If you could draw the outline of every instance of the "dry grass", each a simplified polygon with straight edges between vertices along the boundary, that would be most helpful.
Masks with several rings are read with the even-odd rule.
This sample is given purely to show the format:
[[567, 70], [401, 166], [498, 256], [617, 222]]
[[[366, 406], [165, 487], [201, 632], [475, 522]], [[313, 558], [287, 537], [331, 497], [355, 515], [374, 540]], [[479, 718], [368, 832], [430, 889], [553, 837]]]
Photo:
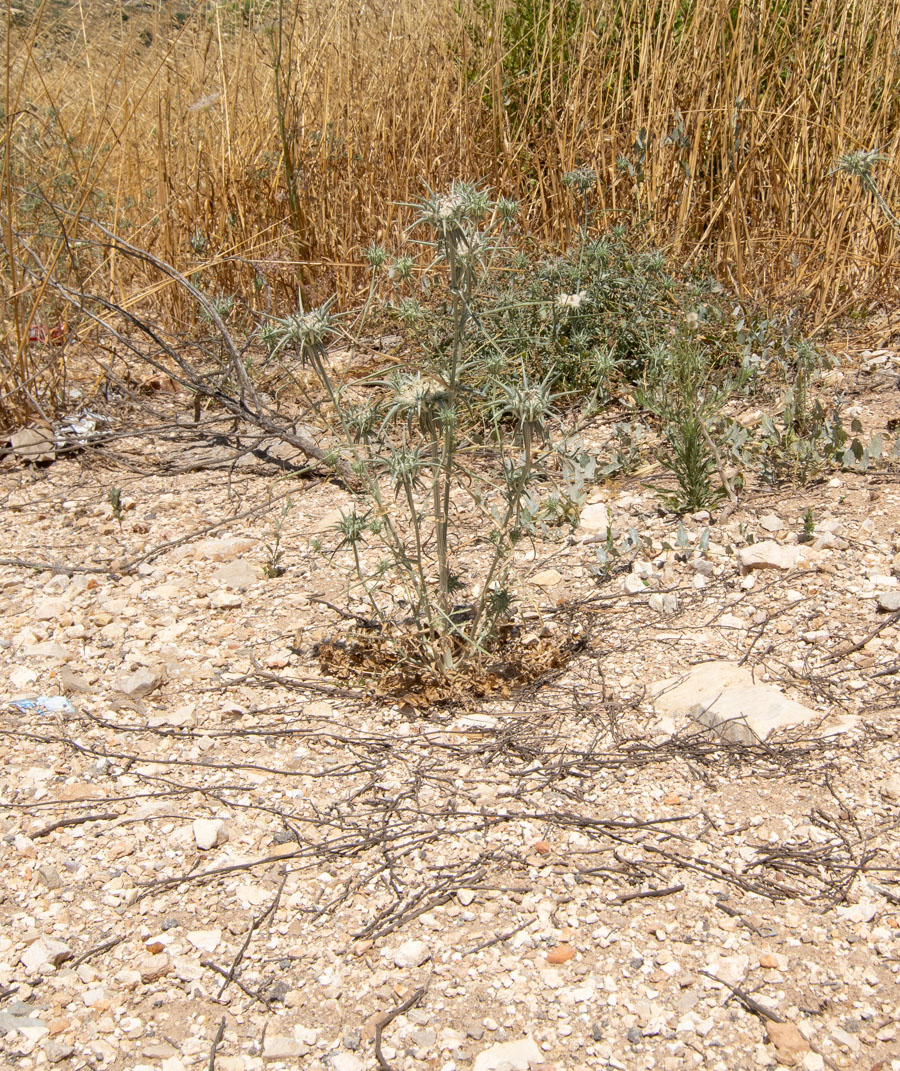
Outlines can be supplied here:
[[[4, 298], [0, 375], [0, 418], [25, 404], [22, 383], [30, 384], [31, 409], [52, 403], [63, 370], [57, 353], [28, 343], [29, 325], [63, 319], [34, 274], [28, 246], [44, 265], [120, 302], [156, 302], [177, 318], [188, 316], [175, 293], [154, 289], [115, 256], [66, 243], [53, 202], [78, 216], [91, 215], [199, 280], [208, 292], [239, 292], [258, 308], [293, 301], [300, 281], [313, 299], [335, 289], [349, 299], [365, 280], [360, 251], [369, 241], [401, 242], [404, 202], [455, 177], [481, 178], [524, 202], [530, 228], [550, 241], [562, 240], [573, 220], [561, 173], [586, 163], [602, 176], [600, 225], [624, 222], [686, 263], [705, 264], [741, 290], [802, 304], [823, 320], [897, 289], [897, 238], [860, 189], [828, 172], [843, 150], [875, 147], [900, 160], [900, 22], [881, 0], [758, 0], [725, 6], [712, 0], [461, 0], [251, 0], [229, 3], [7, 0], [4, 50], [8, 58], [0, 142], [4, 246]], [[900, 203], [900, 171], [885, 165], [879, 178], [889, 203]]]

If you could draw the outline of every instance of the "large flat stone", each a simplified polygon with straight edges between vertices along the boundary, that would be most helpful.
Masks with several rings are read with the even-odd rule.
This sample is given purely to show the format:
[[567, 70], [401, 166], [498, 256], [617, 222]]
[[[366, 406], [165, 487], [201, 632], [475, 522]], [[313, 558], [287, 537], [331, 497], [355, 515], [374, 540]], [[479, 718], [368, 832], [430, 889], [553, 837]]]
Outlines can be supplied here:
[[657, 713], [672, 714], [686, 713], [694, 704], [712, 701], [727, 688], [753, 686], [755, 682], [751, 669], [730, 661], [716, 660], [697, 664], [678, 676], [655, 682], [650, 685], [650, 693]]
[[28, 427], [18, 430], [11, 435], [9, 442], [15, 455], [30, 463], [49, 461], [54, 460], [56, 443], [53, 431], [49, 428]]
[[123, 676], [116, 682], [117, 689], [133, 699], [143, 698], [158, 687], [163, 682], [164, 674], [160, 668], [141, 667], [131, 673]]
[[741, 548], [737, 553], [737, 559], [744, 574], [756, 569], [775, 569], [781, 571], [786, 571], [796, 568], [810, 558], [809, 550], [804, 545], [782, 545], [773, 540], [766, 540]]
[[258, 572], [252, 565], [242, 558], [237, 558], [218, 567], [214, 573], [213, 578], [216, 583], [222, 586], [236, 590], [243, 591], [252, 586], [259, 581], [260, 577]]
[[755, 682], [751, 669], [728, 661], [712, 661], [694, 666], [683, 675], [651, 684], [650, 690], [656, 712], [663, 715], [687, 715], [731, 742], [749, 744], [764, 740], [775, 731], [819, 720], [822, 715], [787, 697], [775, 685]]
[[73, 956], [73, 952], [64, 942], [48, 937], [42, 937], [30, 944], [22, 953], [20, 957], [21, 964], [29, 971], [38, 971], [45, 963], [57, 967]]
[[41, 1019], [25, 1016], [16, 1015], [3, 1011], [0, 1015], [0, 1034], [4, 1034], [17, 1031], [25, 1035], [27, 1031], [34, 1031], [47, 1032], [46, 1023]]
[[258, 544], [258, 540], [247, 538], [229, 537], [204, 540], [175, 550], [172, 555], [172, 560], [176, 561], [186, 558], [202, 561], [230, 561], [242, 554], [255, 548]]

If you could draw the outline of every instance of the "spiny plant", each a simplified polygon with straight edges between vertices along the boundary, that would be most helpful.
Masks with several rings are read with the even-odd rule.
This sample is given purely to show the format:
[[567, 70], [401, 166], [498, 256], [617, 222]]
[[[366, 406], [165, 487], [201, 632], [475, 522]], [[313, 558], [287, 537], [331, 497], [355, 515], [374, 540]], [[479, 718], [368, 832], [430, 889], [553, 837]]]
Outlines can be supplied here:
[[[142, 279], [115, 257], [82, 267], [83, 250], [56, 247], [54, 220], [37, 206], [49, 199], [89, 213], [192, 276], [201, 256], [223, 292], [243, 290], [259, 271], [270, 274], [274, 308], [293, 297], [299, 271], [312, 286], [308, 261], [320, 263], [343, 298], [355, 292], [369, 268], [357, 254], [361, 229], [387, 242], [397, 217], [396, 200], [409, 197], [424, 172], [443, 184], [454, 173], [484, 173], [521, 199], [541, 238], [558, 243], [572, 225], [573, 210], [558, 175], [583, 158], [607, 181], [599, 196], [605, 219], [639, 222], [648, 242], [664, 243], [679, 262], [706, 263], [749, 289], [790, 282], [829, 306], [893, 284], [878, 255], [881, 236], [867, 224], [867, 200], [823, 189], [834, 156], [831, 131], [851, 128], [865, 145], [892, 145], [895, 123], [891, 93], [898, 62], [891, 5], [822, 1], [810, 19], [803, 4], [731, 5], [726, 18], [714, 0], [678, 4], [627, 0], [614, 4], [580, 4], [572, 0], [408, 0], [367, 6], [361, 18], [359, 0], [317, 4], [278, 0], [226, 3], [128, 5], [126, 21], [115, 4], [8, 3], [5, 45], [8, 75], [0, 92], [1, 237], [7, 257], [29, 260], [23, 241], [44, 261], [108, 283], [115, 300], [147, 297], [170, 315], [186, 317], [190, 302], [168, 286], [142, 295]], [[13, 314], [0, 346], [4, 408], [23, 396], [60, 373], [48, 353], [29, 352], [26, 326], [38, 289], [19, 300], [21, 273], [0, 263], [0, 286]], [[886, 202], [895, 203], [899, 175], [885, 169], [878, 183]], [[740, 98], [724, 103], [715, 86], [740, 85]], [[807, 191], [815, 212], [797, 213], [797, 190]]]
[[[409, 230], [426, 250], [429, 293], [436, 304], [431, 345], [416, 368], [369, 382], [376, 399], [363, 404], [354, 398], [355, 385], [337, 383], [329, 370], [327, 342], [342, 326], [329, 305], [268, 322], [264, 334], [274, 359], [296, 359], [311, 371], [322, 393], [316, 407], [336, 435], [335, 459], [341, 458], [358, 479], [358, 492], [335, 526], [332, 556], [346, 560], [353, 578], [351, 587], [364, 600], [370, 620], [396, 645], [397, 657], [439, 676], [446, 676], [487, 654], [514, 608], [513, 553], [521, 540], [577, 523], [578, 503], [592, 463], [576, 443], [552, 437], [556, 398], [553, 373], [534, 380], [522, 364], [516, 376], [485, 376], [482, 355], [496, 343], [490, 333], [490, 310], [483, 305], [482, 282], [504, 253], [504, 233], [515, 212], [511, 202], [491, 199], [482, 186], [457, 181], [444, 193], [429, 192], [415, 207], [416, 218]], [[460, 530], [465, 503], [485, 530], [481, 540], [488, 552], [483, 562], [464, 554]], [[474, 432], [489, 426], [493, 465], [478, 464]], [[556, 459], [562, 476], [549, 482], [549, 460]], [[412, 634], [396, 628], [404, 615], [413, 621]], [[387, 262], [372, 253], [373, 270]]]
[[842, 173], [859, 181], [865, 190], [871, 194], [883, 215], [900, 235], [900, 220], [893, 211], [882, 193], [873, 176], [876, 165], [887, 162], [889, 158], [876, 149], [847, 152], [842, 155], [832, 170], [832, 173]]
[[624, 387], [643, 383], [660, 362], [664, 363], [671, 335], [690, 324], [699, 344], [721, 354], [721, 365], [760, 364], [772, 347], [772, 325], [754, 323], [754, 317], [732, 301], [721, 284], [705, 273], [675, 274], [660, 251], [640, 249], [625, 229], [617, 226], [605, 233], [598, 232], [595, 220], [599, 178], [594, 168], [582, 167], [563, 175], [563, 184], [570, 190], [578, 223], [563, 254], [530, 259], [522, 253], [509, 258], [485, 317], [490, 317], [491, 335], [483, 344], [483, 364], [487, 372], [502, 374], [502, 369], [522, 365], [537, 379], [552, 372], [559, 393], [590, 411], [602, 407]]
[[[579, 214], [559, 175], [583, 159], [604, 179], [596, 194], [604, 219], [632, 224], [644, 243], [663, 244], [675, 263], [706, 264], [745, 291], [788, 285], [819, 307], [839, 312], [895, 286], [892, 261], [882, 255], [886, 227], [869, 225], [870, 197], [857, 197], [849, 185], [828, 191], [834, 129], [853, 129], [861, 145], [892, 145], [896, 127], [890, 92], [899, 64], [891, 5], [822, 1], [810, 19], [803, 4], [731, 5], [726, 19], [714, 0], [677, 4], [640, 0], [594, 5], [565, 0], [408, 0], [367, 6], [362, 19], [359, 0], [304, 5], [297, 0], [256, 0], [228, 3], [128, 4], [126, 21], [115, 4], [7, 3], [5, 50], [7, 76], [0, 91], [0, 294], [8, 315], [0, 318], [0, 423], [5, 431], [35, 417], [49, 418], [66, 404], [66, 366], [74, 346], [47, 346], [31, 328], [53, 329], [63, 309], [44, 284], [51, 272], [76, 290], [87, 281], [107, 299], [193, 331], [198, 310], [182, 287], [147, 287], [142, 270], [104, 247], [64, 241], [53, 204], [97, 219], [195, 280], [207, 273], [209, 293], [248, 293], [254, 312], [284, 308], [301, 282], [308, 305], [319, 299], [309, 287], [335, 289], [345, 301], [368, 279], [369, 265], [358, 255], [361, 232], [389, 245], [397, 231], [397, 199], [409, 199], [423, 172], [443, 184], [455, 173], [483, 173], [519, 198], [541, 239], [559, 247]], [[603, 349], [569, 348], [573, 376], [607, 378]], [[875, 182], [873, 149], [847, 157], [843, 171]], [[878, 165], [880, 205], [895, 204], [900, 172]], [[404, 324], [419, 315], [396, 263], [397, 311]], [[95, 359], [88, 324], [73, 332], [85, 358]], [[740, 97], [725, 105], [714, 87], [740, 84]], [[816, 211], [797, 213], [797, 190], [806, 191]]]

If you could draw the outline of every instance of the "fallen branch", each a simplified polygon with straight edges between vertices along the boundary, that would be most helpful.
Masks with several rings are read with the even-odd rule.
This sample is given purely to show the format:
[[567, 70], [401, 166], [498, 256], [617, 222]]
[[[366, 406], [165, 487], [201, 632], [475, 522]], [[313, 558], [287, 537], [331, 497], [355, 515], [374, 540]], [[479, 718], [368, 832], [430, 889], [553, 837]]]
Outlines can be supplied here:
[[269, 1002], [262, 996], [258, 992], [251, 989], [238, 978], [233, 978], [229, 977], [229, 973], [226, 969], [211, 961], [207, 960], [202, 960], [200, 965], [228, 979], [229, 982], [233, 982], [246, 995], [262, 1004], [268, 1011], [269, 1007]]
[[507, 940], [514, 936], [529, 926], [533, 924], [534, 919], [528, 919], [513, 929], [490, 939], [470, 949], [465, 950], [462, 954], [464, 956], [473, 954]]
[[37, 571], [49, 571], [59, 575], [94, 574], [116, 577], [129, 574], [140, 565], [156, 558], [170, 550], [185, 544], [196, 538], [210, 533], [218, 529], [267, 511], [280, 501], [290, 496], [294, 492], [289, 491], [268, 498], [264, 504], [251, 508], [198, 529], [184, 536], [165, 542], [138, 556], [118, 563], [106, 566], [76, 565], [64, 565], [60, 563], [31, 561], [19, 558], [0, 558], [0, 565], [31, 569]]
[[134, 882], [143, 891], [134, 898], [132, 902], [138, 902], [155, 891], [173, 887], [185, 883], [201, 880], [209, 880], [222, 875], [243, 871], [249, 871], [258, 867], [273, 863], [281, 863], [302, 854], [303, 849], [299, 849], [288, 855], [271, 855], [259, 858], [243, 863], [232, 864], [197, 872], [188, 871], [176, 876], [145, 882]]
[[285, 870], [280, 884], [273, 899], [264, 911], [252, 920], [245, 939], [240, 949], [234, 959], [228, 971], [220, 988], [217, 999], [221, 1000], [230, 982], [234, 980], [236, 971], [252, 939], [254, 933], [266, 920], [270, 920], [276, 911], [287, 879], [287, 874]]
[[761, 932], [757, 926], [749, 920], [738, 910], [720, 901], [716, 901], [715, 906], [730, 917], [739, 921], [742, 925], [756, 933], [757, 935], [762, 936]]
[[[97, 229], [107, 239], [103, 244], [129, 258], [149, 265], [175, 282], [197, 303], [220, 336], [227, 360], [225, 369], [218, 369], [218, 376], [203, 373], [186, 360], [178, 346], [167, 341], [161, 329], [143, 320], [129, 309], [97, 294], [91, 294], [68, 286], [53, 276], [34, 251], [23, 244], [34, 267], [22, 263], [23, 270], [57, 292], [62, 298], [138, 358], [192, 392], [198, 401], [203, 397], [212, 399], [238, 420], [248, 420], [267, 434], [277, 437], [297, 449], [307, 457], [322, 464], [350, 490], [359, 490], [360, 480], [349, 464], [321, 447], [298, 427], [282, 420], [256, 391], [246, 369], [243, 351], [239, 349], [224, 323], [214, 303], [169, 263], [128, 242], [92, 218], [80, 215], [79, 221]], [[154, 349], [169, 358], [171, 366], [137, 346], [131, 335], [118, 330], [110, 320], [117, 316], [153, 343]], [[226, 390], [229, 372], [239, 387], [237, 393]], [[61, 206], [51, 206], [63, 214], [74, 215], [71, 211]]]
[[845, 657], [862, 649], [886, 628], [895, 624], [900, 620], [900, 611], [895, 611], [886, 618], [866, 635], [863, 639], [847, 647], [842, 648], [837, 651], [831, 656], [825, 660], [826, 664], [832, 662], [837, 661]]

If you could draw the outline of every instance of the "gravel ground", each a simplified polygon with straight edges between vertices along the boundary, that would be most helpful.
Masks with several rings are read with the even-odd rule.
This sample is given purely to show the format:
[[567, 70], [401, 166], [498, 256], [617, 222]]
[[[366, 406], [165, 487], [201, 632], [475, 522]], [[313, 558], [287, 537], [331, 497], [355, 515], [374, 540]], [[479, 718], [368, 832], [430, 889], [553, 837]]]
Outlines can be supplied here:
[[[900, 721], [896, 701], [900, 662], [900, 488], [893, 473], [841, 474], [798, 492], [747, 492], [734, 512], [674, 520], [638, 480], [596, 490], [618, 531], [636, 527], [645, 542], [635, 562], [595, 577], [596, 536], [581, 529], [565, 545], [537, 544], [518, 562], [529, 633], [521, 640], [550, 666], [532, 685], [431, 707], [365, 693], [359, 681], [324, 674], [315, 647], [349, 626], [318, 598], [343, 606], [341, 563], [313, 551], [348, 498], [338, 487], [307, 478], [288, 481], [262, 450], [234, 461], [226, 448], [134, 438], [107, 452], [29, 469], [8, 458], [0, 463], [4, 534], [0, 572], [0, 859], [0, 1015], [2, 1059], [9, 1068], [251, 1071], [289, 1069], [663, 1069], [838, 1068], [900, 1071]], [[804, 722], [757, 743], [732, 742], [683, 713], [655, 709], [651, 685], [713, 658], [738, 663], [807, 711]], [[282, 497], [289, 492], [281, 578], [263, 577]], [[884, 422], [884, 394], [857, 400], [864, 424]], [[746, 565], [752, 542], [775, 544], [780, 564]], [[563, 666], [550, 657], [565, 636], [578, 640]], [[110, 487], [122, 488], [121, 523], [107, 501]], [[807, 507], [817, 522], [811, 542], [800, 542]]]

